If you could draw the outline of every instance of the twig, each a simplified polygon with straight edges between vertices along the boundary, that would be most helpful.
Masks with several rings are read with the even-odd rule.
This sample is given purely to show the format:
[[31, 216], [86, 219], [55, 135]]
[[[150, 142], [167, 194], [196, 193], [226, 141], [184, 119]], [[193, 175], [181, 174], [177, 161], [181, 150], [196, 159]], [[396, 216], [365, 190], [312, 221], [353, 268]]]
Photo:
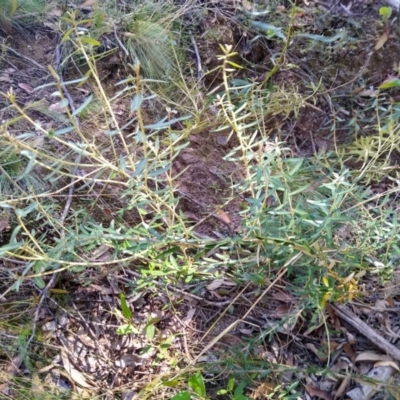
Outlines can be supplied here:
[[197, 44], [195, 40], [194, 36], [191, 35], [191, 39], [196, 57], [197, 62], [196, 67], [197, 65], [198, 81], [200, 82], [203, 76], [203, 72], [202, 67], [201, 60]]
[[11, 52], [12, 53], [18, 57], [23, 59], [31, 63], [39, 69], [43, 71], [47, 72], [47, 69], [38, 63], [34, 60], [24, 55], [19, 53], [13, 49], [9, 47], [7, 47], [7, 51]]
[[[63, 77], [63, 72], [64, 71], [60, 70], [62, 54], [61, 45], [58, 45], [56, 51], [56, 63], [55, 68], [58, 72], [59, 82], [63, 90], [65, 96], [68, 100], [72, 113], [76, 111], [75, 103], [67, 88], [64, 84]], [[64, 208], [62, 215], [59, 222], [62, 227], [60, 234], [61, 237], [64, 237], [65, 232], [63, 226], [69, 210], [73, 197], [76, 179], [76, 175], [79, 168], [76, 165], [72, 173], [71, 181], [67, 197], [67, 201]], [[80, 124], [79, 118], [74, 114], [74, 120], [77, 128], [79, 128]]]
[[39, 318], [39, 314], [41, 310], [44, 300], [46, 297], [48, 292], [53, 285], [56, 279], [58, 273], [54, 273], [44, 289], [43, 290], [40, 295], [40, 299], [36, 309], [32, 326], [32, 331], [31, 335], [28, 340], [26, 345], [27, 349], [28, 347], [34, 338], [35, 336], [37, 323]]
[[116, 27], [114, 23], [114, 33], [116, 40], [120, 47], [125, 53], [127, 57], [129, 57], [129, 53], [128, 51], [119, 38], [117, 34]]
[[386, 340], [351, 311], [348, 307], [341, 305], [331, 305], [337, 315], [348, 323], [359, 332], [368, 339], [380, 349], [398, 361], [400, 361], [400, 350]]

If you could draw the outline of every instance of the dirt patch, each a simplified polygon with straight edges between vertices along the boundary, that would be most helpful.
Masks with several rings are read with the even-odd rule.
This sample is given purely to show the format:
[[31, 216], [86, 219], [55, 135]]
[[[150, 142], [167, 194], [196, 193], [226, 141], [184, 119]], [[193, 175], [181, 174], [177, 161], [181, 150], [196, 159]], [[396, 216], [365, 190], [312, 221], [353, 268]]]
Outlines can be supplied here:
[[180, 205], [183, 212], [188, 218], [196, 222], [196, 233], [212, 237], [223, 237], [231, 235], [240, 228], [241, 222], [239, 213], [242, 200], [231, 186], [243, 178], [243, 170], [240, 164], [224, 160], [234, 143], [234, 139], [227, 143], [228, 136], [208, 131], [203, 131], [189, 136], [190, 145], [175, 159], [172, 167], [173, 173], [177, 178], [178, 193], [183, 195]]

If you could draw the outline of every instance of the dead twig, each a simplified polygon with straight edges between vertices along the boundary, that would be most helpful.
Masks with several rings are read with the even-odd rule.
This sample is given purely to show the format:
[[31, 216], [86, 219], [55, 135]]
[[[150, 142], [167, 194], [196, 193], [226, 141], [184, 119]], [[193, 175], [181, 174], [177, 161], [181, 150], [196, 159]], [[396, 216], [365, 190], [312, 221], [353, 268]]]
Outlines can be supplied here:
[[26, 347], [27, 349], [34, 338], [36, 333], [37, 321], [38, 323], [39, 316], [44, 300], [47, 296], [48, 291], [51, 289], [56, 280], [57, 274], [58, 273], [54, 273], [46, 286], [40, 294], [40, 299], [35, 312], [33, 321], [32, 326], [32, 332], [27, 342]]
[[391, 344], [370, 327], [350, 310], [348, 307], [341, 305], [331, 305], [337, 315], [348, 323], [359, 332], [368, 339], [380, 349], [398, 361], [400, 361], [400, 349], [399, 349]]
[[196, 58], [197, 64], [196, 62], [197, 70], [197, 76], [199, 83], [200, 83], [203, 76], [203, 72], [202, 68], [201, 59], [198, 48], [197, 44], [194, 37], [192, 36], [191, 35], [191, 39], [193, 46]]
[[116, 27], [114, 23], [114, 34], [117, 42], [121, 49], [123, 50], [127, 57], [129, 57], [129, 53], [128, 51], [119, 38], [117, 34]]
[[6, 47], [7, 51], [24, 60], [32, 64], [39, 69], [43, 71], [48, 72], [46, 68], [38, 63], [34, 60], [24, 55], [19, 53], [13, 49], [9, 47]]

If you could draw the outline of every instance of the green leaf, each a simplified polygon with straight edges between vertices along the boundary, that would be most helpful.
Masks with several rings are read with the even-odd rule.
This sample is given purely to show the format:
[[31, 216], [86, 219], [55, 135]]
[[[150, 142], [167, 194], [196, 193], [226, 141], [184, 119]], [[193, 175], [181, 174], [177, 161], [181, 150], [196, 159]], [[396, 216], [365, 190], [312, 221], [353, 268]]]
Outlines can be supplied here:
[[177, 387], [179, 384], [179, 380], [167, 380], [169, 381], [164, 381], [162, 382], [163, 386], [170, 387]]
[[86, 148], [86, 144], [80, 143], [74, 143], [70, 141], [67, 144], [70, 148], [76, 152], [81, 155], [90, 156], [92, 155], [90, 154], [92, 153], [88, 152], [82, 148], [79, 147], [79, 145], [85, 146]]
[[130, 110], [132, 112], [136, 111], [140, 106], [142, 101], [142, 95], [140, 94], [136, 94], [133, 99], [131, 103]]
[[276, 27], [273, 25], [265, 23], [258, 21], [251, 21], [251, 25], [254, 27], [267, 33], [271, 32], [276, 36], [284, 40], [285, 41], [287, 40], [284, 34], [281, 29], [281, 28]]
[[164, 173], [169, 170], [170, 170], [171, 166], [169, 163], [163, 168], [158, 169], [155, 171], [151, 171], [153, 172], [149, 173], [149, 177], [155, 177]]
[[324, 36], [322, 35], [308, 34], [306, 33], [298, 34], [294, 37], [303, 37], [316, 41], [318, 41], [326, 43], [331, 43], [339, 39], [341, 39], [345, 37], [346, 33], [347, 32], [343, 30], [336, 35], [331, 37]]
[[84, 43], [86, 43], [93, 46], [100, 46], [100, 42], [99, 42], [96, 40], [92, 38], [88, 37], [81, 37], [81, 41]]
[[24, 209], [23, 210], [19, 209], [17, 209], [15, 210], [16, 214], [22, 218], [26, 217], [28, 214], [35, 210], [36, 210], [37, 206], [38, 206], [38, 202], [35, 202], [33, 203]]
[[243, 67], [236, 63], [229, 61], [227, 61], [228, 64], [236, 68], [240, 69], [244, 68]]
[[93, 97], [92, 93], [91, 95], [87, 97], [85, 101], [81, 104], [81, 106], [72, 113], [72, 116], [78, 115], [89, 105], [93, 98]]
[[155, 335], [155, 326], [152, 324], [145, 327], [145, 334], [148, 340], [152, 341]]
[[132, 178], [138, 176], [144, 169], [147, 163], [147, 158], [143, 158], [137, 165], [135, 169], [135, 170], [131, 176]]
[[7, 252], [15, 250], [19, 248], [24, 245], [24, 242], [16, 242], [12, 243], [9, 243], [5, 245], [0, 247], [0, 256], [2, 256], [6, 254]]
[[21, 154], [29, 158], [29, 162], [25, 169], [25, 171], [23, 172], [23, 176], [22, 174], [17, 181], [24, 177], [31, 172], [35, 164], [36, 156], [36, 155], [27, 150], [23, 150], [22, 149]]
[[235, 380], [235, 378], [230, 378], [228, 382], [228, 389], [231, 391], [233, 391]]
[[233, 395], [233, 399], [236, 400], [249, 400], [249, 398], [247, 396], [243, 395], [243, 391], [247, 384], [246, 382], [242, 381], [235, 390]]
[[172, 119], [168, 121], [167, 122], [165, 118], [155, 124], [146, 125], [145, 128], [148, 129], [162, 129], [167, 127], [177, 122], [186, 120], [192, 117], [190, 115], [182, 117]]
[[64, 35], [62, 39], [61, 43], [65, 43], [63, 42], [67, 41], [71, 34], [74, 30], [74, 28], [70, 28]]
[[197, 371], [196, 374], [191, 376], [188, 383], [190, 387], [194, 390], [194, 392], [202, 398], [206, 398], [206, 390], [204, 382], [202, 375], [200, 371]]
[[140, 332], [131, 324], [124, 324], [118, 327], [116, 333], [119, 335], [133, 334], [137, 334]]
[[[63, 82], [61, 86], [65, 86], [77, 83], [81, 83], [85, 82], [88, 78], [88, 76], [84, 76], [84, 77], [75, 80], [64, 82]], [[57, 85], [57, 82], [52, 82], [50, 83], [44, 84], [33, 89], [35, 90], [32, 91], [37, 91], [44, 88]]]
[[387, 89], [391, 88], [400, 87], [400, 79], [398, 78], [394, 78], [390, 80], [383, 83], [379, 86], [377, 87], [380, 89]]
[[120, 297], [121, 309], [123, 315], [126, 319], [131, 320], [132, 316], [132, 313], [126, 301], [125, 295], [122, 293], [120, 293]]
[[58, 105], [59, 108], [62, 109], [68, 106], [69, 104], [69, 103], [68, 99], [65, 98], [59, 102]]
[[45, 284], [44, 280], [40, 277], [36, 277], [35, 276], [34, 281], [36, 285], [39, 289], [44, 289], [46, 285]]
[[191, 398], [191, 396], [189, 392], [185, 391], [183, 391], [174, 396], [171, 400], [190, 400]]
[[120, 153], [119, 159], [120, 167], [123, 172], [127, 171], [126, 170], [126, 162], [124, 156], [121, 154]]
[[64, 134], [68, 133], [74, 130], [74, 127], [72, 126], [68, 126], [70, 127], [64, 127], [66, 128], [59, 129], [53, 132], [54, 135], [56, 136], [60, 136]]
[[19, 232], [22, 228], [22, 226], [20, 225], [18, 226], [14, 229], [10, 239], [9, 242], [9, 244], [13, 244], [17, 243], [17, 242], [16, 238]]
[[392, 8], [387, 6], [381, 6], [379, 10], [379, 15], [383, 18], [381, 19], [386, 20], [390, 18], [392, 14]]

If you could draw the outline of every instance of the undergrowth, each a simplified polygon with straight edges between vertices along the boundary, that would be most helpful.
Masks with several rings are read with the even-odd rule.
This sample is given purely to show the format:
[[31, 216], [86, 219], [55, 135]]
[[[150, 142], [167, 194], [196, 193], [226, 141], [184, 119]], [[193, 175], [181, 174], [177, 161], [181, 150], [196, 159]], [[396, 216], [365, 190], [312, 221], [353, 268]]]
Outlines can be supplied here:
[[[12, 107], [15, 115], [1, 126], [1, 208], [8, 219], [9, 233], [1, 232], [0, 256], [24, 265], [17, 273], [9, 272], [2, 298], [31, 288], [46, 292], [50, 277], [68, 275], [76, 279], [88, 269], [134, 269], [138, 274], [134, 290], [168, 290], [168, 285], [191, 284], [222, 278], [232, 280], [240, 287], [252, 287], [259, 295], [242, 320], [263, 300], [273, 284], [284, 278], [287, 290], [300, 299], [296, 308], [280, 321], [271, 324], [248, 342], [244, 352], [233, 347], [223, 354], [217, 348], [218, 341], [241, 321], [228, 327], [217, 337], [207, 337], [195, 349], [195, 359], [185, 361], [180, 370], [169, 371], [151, 382], [134, 397], [138, 399], [154, 398], [165, 389], [173, 399], [209, 398], [201, 372], [226, 376], [226, 386], [219, 393], [234, 399], [245, 399], [244, 389], [266, 378], [277, 381], [286, 368], [257, 358], [258, 345], [279, 332], [286, 332], [300, 320], [312, 321], [309, 328], [325, 326], [324, 307], [328, 301], [346, 302], [364, 293], [359, 283], [364, 274], [377, 273], [383, 281], [390, 278], [394, 261], [400, 255], [398, 222], [386, 196], [377, 196], [373, 205], [364, 184], [376, 178], [376, 174], [388, 165], [392, 151], [398, 151], [398, 121], [388, 116], [378, 125], [376, 137], [357, 138], [351, 147], [306, 158], [294, 156], [288, 145], [268, 131], [265, 121], [273, 115], [285, 119], [296, 115], [309, 99], [302, 97], [295, 86], [266, 86], [234, 76], [239, 69], [232, 46], [221, 46], [220, 67], [222, 84], [206, 95], [214, 110], [213, 120], [208, 119], [207, 101], [200, 101], [180, 65], [173, 39], [174, 8], [162, 11], [163, 19], [146, 3], [140, 10], [135, 9], [125, 17], [126, 47], [130, 55], [130, 75], [116, 84], [112, 95], [103, 85], [96, 64], [96, 50], [100, 45], [99, 32], [81, 29], [82, 24], [73, 12], [62, 17], [65, 28], [63, 39], [87, 65], [88, 73], [69, 82], [51, 68], [52, 82], [35, 88], [36, 93], [51, 88], [60, 108], [66, 110], [67, 122], [54, 119], [52, 128], [45, 128], [32, 117], [32, 107], [21, 107], [12, 90], [2, 94]], [[188, 136], [199, 134], [209, 123], [215, 132], [228, 131], [236, 145], [225, 158], [244, 167], [244, 180], [232, 183], [232, 190], [241, 200], [241, 229], [232, 235], [218, 239], [199, 237], [179, 206], [178, 177], [171, 172], [171, 166], [181, 151], [188, 147]], [[170, 102], [154, 79], [177, 73], [181, 96], [187, 96], [182, 104]], [[65, 93], [86, 83], [94, 89], [74, 109]], [[296, 370], [295, 384], [275, 388], [283, 398], [295, 398], [301, 374]], [[25, 360], [34, 369], [27, 333], [18, 331]], [[158, 121], [151, 120], [145, 110], [156, 102], [163, 114]], [[100, 246], [108, 246], [108, 259], [98, 261], [89, 255]], [[357, 153], [362, 166], [358, 171], [347, 165], [346, 158]], [[127, 118], [122, 122], [115, 111], [120, 103], [128, 104]], [[218, 316], [214, 324], [227, 312], [233, 313], [236, 306], [233, 300]], [[26, 131], [15, 131], [16, 123], [26, 123]], [[100, 113], [88, 111], [95, 102]], [[220, 253], [215, 257], [207, 255], [214, 250]], [[31, 332], [39, 342], [39, 332]]]
[[25, 29], [25, 25], [40, 20], [40, 16], [45, 10], [45, 0], [0, 0], [0, 30], [8, 34], [12, 34], [13, 30], [23, 31]]

